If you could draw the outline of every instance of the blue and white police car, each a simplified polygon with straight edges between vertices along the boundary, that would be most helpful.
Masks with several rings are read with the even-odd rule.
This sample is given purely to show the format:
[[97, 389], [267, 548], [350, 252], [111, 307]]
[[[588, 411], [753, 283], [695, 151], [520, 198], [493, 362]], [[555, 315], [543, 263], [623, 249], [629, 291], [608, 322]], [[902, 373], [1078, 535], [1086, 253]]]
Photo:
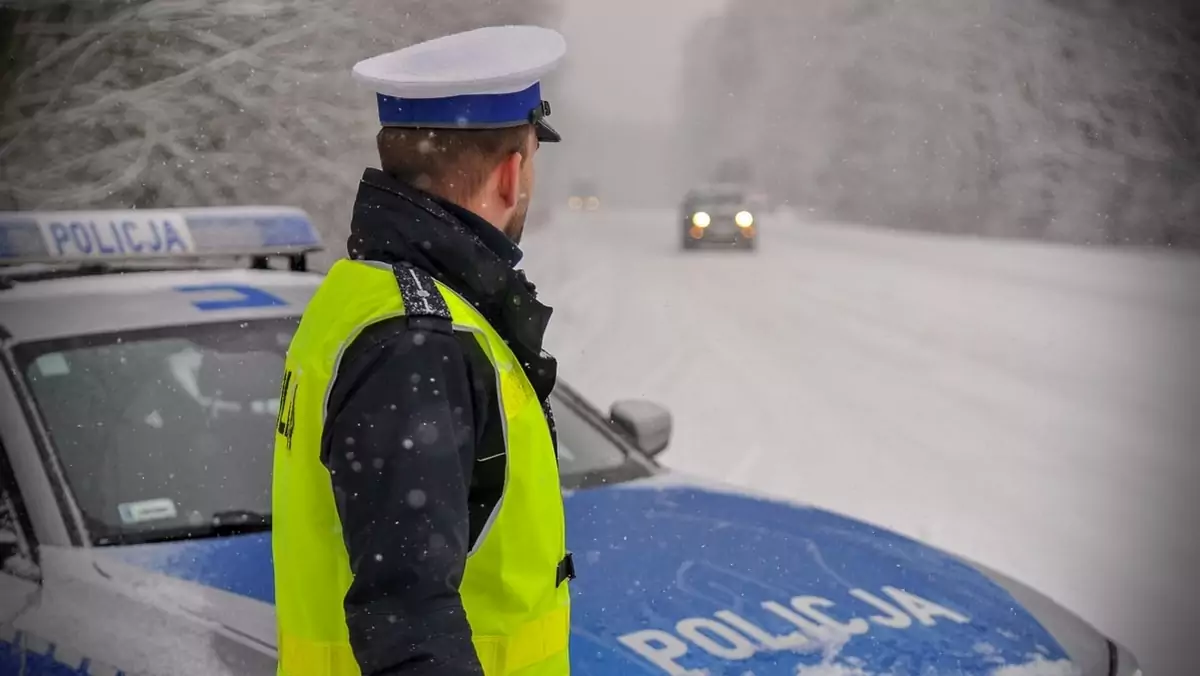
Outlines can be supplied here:
[[[213, 676], [274, 674], [276, 658], [269, 514], [272, 432], [285, 349], [320, 276], [306, 271], [306, 256], [321, 246], [305, 213], [281, 207], [128, 212], [0, 213], [0, 674]], [[672, 418], [663, 408], [645, 401], [619, 401], [606, 416], [564, 384], [555, 394], [570, 540], [580, 577], [574, 582], [572, 658], [576, 676], [837, 675], [1131, 676], [1139, 673], [1131, 654], [1046, 598], [995, 572], [878, 528], [812, 507], [754, 495], [669, 473], [652, 459], [668, 445]]]

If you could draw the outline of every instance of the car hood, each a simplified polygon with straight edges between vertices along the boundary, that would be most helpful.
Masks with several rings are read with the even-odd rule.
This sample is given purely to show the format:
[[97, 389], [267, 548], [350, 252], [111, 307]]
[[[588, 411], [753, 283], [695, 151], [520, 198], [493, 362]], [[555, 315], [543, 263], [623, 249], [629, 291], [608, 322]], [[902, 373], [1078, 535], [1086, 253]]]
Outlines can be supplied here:
[[[943, 674], [999, 676], [1107, 675], [1108, 642], [1085, 623], [1040, 595], [997, 574], [894, 533], [819, 509], [770, 499], [677, 475], [665, 475], [631, 483], [569, 492], [566, 502], [570, 543], [579, 577], [572, 582], [572, 660], [574, 676], [610, 674], [864, 676]], [[266, 607], [274, 603], [269, 535], [250, 535], [206, 541], [155, 544], [104, 550], [109, 565], [151, 572], [215, 594], [203, 604], [206, 619], [273, 644], [274, 636], [261, 614], [233, 608], [230, 599], [253, 600]], [[157, 602], [174, 604], [176, 595], [164, 594]]]
[[1000, 676], [1108, 675], [1109, 644], [1105, 637], [1046, 598], [1002, 576], [895, 533], [823, 510], [773, 499], [690, 478], [671, 475], [625, 485], [577, 492], [567, 502], [570, 536], [580, 577], [573, 582], [574, 674], [696, 674], [850, 676], [949, 674]]

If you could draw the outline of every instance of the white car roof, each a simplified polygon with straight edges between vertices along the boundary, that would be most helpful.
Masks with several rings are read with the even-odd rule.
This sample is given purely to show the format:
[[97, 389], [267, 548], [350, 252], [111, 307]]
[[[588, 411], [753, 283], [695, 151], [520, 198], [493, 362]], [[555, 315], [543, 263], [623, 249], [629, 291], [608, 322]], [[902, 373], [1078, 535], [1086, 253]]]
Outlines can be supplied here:
[[298, 316], [322, 279], [318, 274], [286, 271], [245, 269], [194, 269], [175, 271], [147, 271], [85, 275], [14, 283], [12, 287], [0, 290], [0, 335], [10, 342], [17, 343], [138, 329], [263, 318]]
[[[292, 207], [253, 205], [164, 209], [0, 212], [0, 339], [13, 343], [160, 327], [267, 317], [298, 316], [319, 283], [320, 275], [259, 269], [260, 265], [274, 257], [286, 256], [291, 270], [304, 269], [307, 255], [322, 249], [320, 233], [304, 211]], [[254, 261], [244, 269], [217, 262], [233, 258]]]

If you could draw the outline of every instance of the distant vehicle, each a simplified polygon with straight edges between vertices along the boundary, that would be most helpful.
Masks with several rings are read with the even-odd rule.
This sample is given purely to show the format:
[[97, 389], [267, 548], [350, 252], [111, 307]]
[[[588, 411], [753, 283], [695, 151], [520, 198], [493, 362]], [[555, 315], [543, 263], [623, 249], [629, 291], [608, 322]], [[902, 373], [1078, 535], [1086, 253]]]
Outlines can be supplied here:
[[757, 246], [757, 225], [755, 213], [760, 205], [744, 187], [731, 184], [718, 184], [694, 189], [688, 192], [681, 205], [680, 220], [682, 227], [682, 246], [686, 251], [704, 246], [715, 246], [751, 250]]
[[568, 208], [574, 211], [596, 211], [600, 208], [601, 204], [596, 183], [590, 180], [582, 180], [576, 182], [572, 187], [568, 201]]
[[[281, 422], [280, 379], [291, 335], [322, 277], [306, 272], [305, 255], [320, 248], [319, 236], [303, 212], [282, 207], [79, 213], [0, 213], [0, 598], [0, 676], [277, 676], [271, 532], [272, 435]], [[571, 601], [572, 676], [871, 674], [1141, 676], [1133, 656], [1054, 602], [1001, 574], [875, 526], [819, 509], [672, 472], [655, 460], [671, 443], [670, 411], [649, 401], [619, 400], [604, 414], [561, 379], [552, 394], [569, 545], [579, 563]], [[286, 257], [288, 270], [268, 269], [271, 257]]]

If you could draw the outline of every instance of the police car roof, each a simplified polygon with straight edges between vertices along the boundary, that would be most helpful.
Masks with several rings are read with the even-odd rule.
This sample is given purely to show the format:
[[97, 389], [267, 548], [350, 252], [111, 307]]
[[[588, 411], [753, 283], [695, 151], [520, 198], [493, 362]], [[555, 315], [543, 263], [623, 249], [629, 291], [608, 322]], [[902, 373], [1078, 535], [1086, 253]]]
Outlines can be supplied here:
[[240, 206], [170, 209], [130, 210], [0, 212], [0, 264], [8, 268], [34, 264], [62, 266], [79, 265], [124, 265], [132, 262], [193, 260], [223, 256], [299, 256], [322, 249], [321, 238], [307, 214], [299, 209], [277, 206]]
[[20, 283], [0, 292], [0, 335], [16, 343], [161, 327], [262, 318], [299, 316], [321, 279], [319, 275], [277, 270], [221, 269], [215, 270], [160, 271], [84, 276]]
[[316, 275], [232, 268], [238, 259], [268, 260], [275, 256], [288, 256], [293, 269], [302, 269], [304, 255], [321, 249], [320, 235], [303, 210], [277, 206], [240, 206], [177, 209], [47, 212], [0, 212], [0, 333], [12, 341], [26, 341], [259, 316], [297, 315], [318, 281]]

